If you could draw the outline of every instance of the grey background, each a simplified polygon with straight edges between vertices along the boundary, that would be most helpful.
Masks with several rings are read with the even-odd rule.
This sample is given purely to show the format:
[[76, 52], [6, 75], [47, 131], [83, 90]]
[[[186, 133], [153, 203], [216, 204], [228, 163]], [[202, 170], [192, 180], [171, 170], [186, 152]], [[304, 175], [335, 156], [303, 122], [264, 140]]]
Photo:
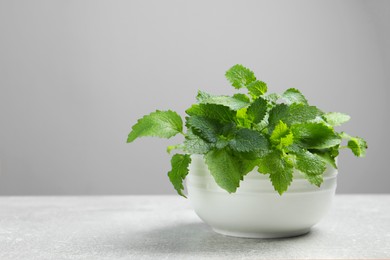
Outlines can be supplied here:
[[184, 110], [193, 102], [198, 88], [216, 94], [234, 92], [224, 78], [224, 73], [232, 64], [241, 63], [253, 69], [258, 77], [266, 82], [272, 92], [280, 92], [289, 87], [299, 87], [312, 103], [327, 111], [338, 111], [350, 114], [353, 119], [341, 129], [365, 137], [370, 145], [366, 159], [356, 159], [346, 150], [339, 157], [339, 193], [389, 193], [388, 151], [389, 147], [388, 127], [390, 67], [390, 1], [173, 1], [10, 1], [0, 0], [0, 194], [7, 195], [40, 194], [145, 194], [174, 193], [166, 174], [170, 167], [169, 156], [164, 150], [167, 145], [179, 142], [180, 138], [165, 140], [146, 138], [129, 145], [125, 141], [131, 127], [139, 117], [157, 109], [174, 109], [184, 116]]

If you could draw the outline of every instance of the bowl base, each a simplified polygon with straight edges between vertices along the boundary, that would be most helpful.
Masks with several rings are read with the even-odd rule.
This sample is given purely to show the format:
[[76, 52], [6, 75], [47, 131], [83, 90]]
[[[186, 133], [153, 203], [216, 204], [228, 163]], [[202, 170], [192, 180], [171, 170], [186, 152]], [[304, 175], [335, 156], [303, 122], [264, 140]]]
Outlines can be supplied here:
[[260, 238], [264, 239], [281, 238], [285, 238], [298, 236], [306, 234], [306, 233], [310, 232], [310, 228], [299, 230], [287, 232], [246, 232], [232, 231], [213, 228], [212, 228], [215, 232], [223, 235], [235, 237], [248, 238]]

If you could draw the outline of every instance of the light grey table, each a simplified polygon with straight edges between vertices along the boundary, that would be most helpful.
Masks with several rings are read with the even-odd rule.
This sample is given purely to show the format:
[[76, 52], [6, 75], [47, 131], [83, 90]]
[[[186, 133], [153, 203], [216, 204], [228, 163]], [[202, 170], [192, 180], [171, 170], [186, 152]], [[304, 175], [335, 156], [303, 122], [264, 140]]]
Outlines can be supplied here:
[[249, 239], [229, 237], [214, 233], [209, 227], [202, 223], [192, 210], [187, 200], [177, 196], [110, 196], [80, 197], [0, 197], [0, 259], [287, 259], [377, 259], [390, 259], [390, 195], [337, 195], [332, 210], [326, 218], [312, 229], [307, 235], [285, 239]]

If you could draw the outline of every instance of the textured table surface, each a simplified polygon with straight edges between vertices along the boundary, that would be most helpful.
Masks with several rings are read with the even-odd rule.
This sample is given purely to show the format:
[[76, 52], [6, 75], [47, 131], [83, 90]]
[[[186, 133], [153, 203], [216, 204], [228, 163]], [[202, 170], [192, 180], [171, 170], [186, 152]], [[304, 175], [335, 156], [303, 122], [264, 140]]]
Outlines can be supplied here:
[[198, 218], [192, 210], [187, 200], [177, 196], [157, 196], [67, 197], [0, 197], [0, 259], [316, 259], [390, 259], [390, 195], [337, 195], [331, 212], [306, 235], [287, 239], [248, 239], [223, 236], [215, 233]]

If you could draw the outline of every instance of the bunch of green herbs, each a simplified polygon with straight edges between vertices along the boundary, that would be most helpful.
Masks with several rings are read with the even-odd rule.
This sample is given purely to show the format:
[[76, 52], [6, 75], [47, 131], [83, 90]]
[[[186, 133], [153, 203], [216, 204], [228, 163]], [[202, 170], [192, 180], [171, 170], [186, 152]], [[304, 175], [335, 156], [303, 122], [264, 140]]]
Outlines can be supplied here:
[[[365, 140], [359, 137], [349, 135], [344, 132], [336, 132], [334, 128], [348, 121], [350, 117], [346, 114], [335, 112], [326, 113], [314, 106], [309, 105], [308, 101], [300, 91], [294, 88], [287, 89], [283, 94], [267, 93], [267, 84], [257, 79], [252, 71], [241, 65], [235, 65], [226, 72], [225, 76], [234, 88], [246, 90], [247, 94], [237, 93], [232, 96], [220, 95], [213, 95], [202, 91], [198, 92], [196, 103], [186, 110], [185, 124], [187, 132], [183, 132], [183, 119], [174, 111], [156, 111], [139, 119], [128, 136], [127, 142], [129, 143], [140, 137], [150, 136], [164, 138], [170, 138], [181, 133], [184, 137], [183, 143], [168, 147], [169, 154], [172, 150], [179, 150], [183, 153], [176, 153], [172, 156], [171, 163], [172, 169], [168, 173], [168, 177], [179, 195], [185, 196], [183, 182], [189, 172], [190, 155], [195, 154], [203, 155], [209, 170], [218, 185], [229, 193], [235, 193], [245, 175], [255, 169], [261, 174], [268, 174], [274, 188], [280, 195], [284, 193], [292, 182], [294, 169], [304, 176], [310, 183], [319, 187], [323, 181], [323, 174], [329, 164], [337, 169], [335, 160], [341, 148], [349, 148], [357, 157], [364, 157], [366, 152], [367, 144]], [[346, 145], [341, 145], [344, 138]]]

